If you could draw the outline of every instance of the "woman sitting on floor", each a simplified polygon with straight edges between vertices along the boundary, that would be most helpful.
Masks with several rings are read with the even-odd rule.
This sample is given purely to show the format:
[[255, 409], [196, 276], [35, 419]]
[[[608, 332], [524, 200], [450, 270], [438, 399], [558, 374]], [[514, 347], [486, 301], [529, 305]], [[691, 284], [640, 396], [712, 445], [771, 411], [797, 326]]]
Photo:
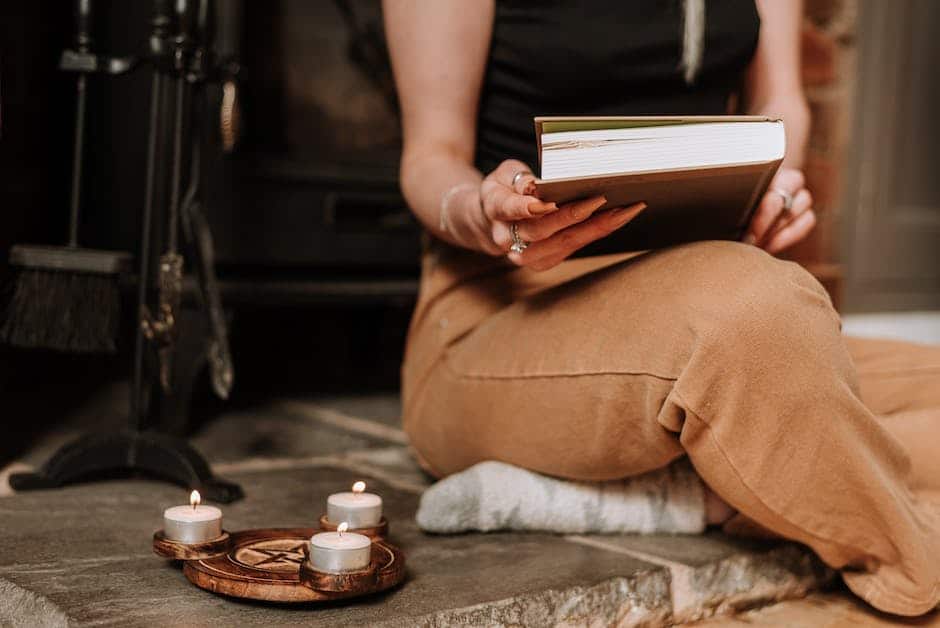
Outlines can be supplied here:
[[[706, 0], [604, 0], [534, 3], [524, 0], [385, 0], [386, 31], [400, 99], [404, 137], [400, 187], [429, 234], [419, 300], [410, 329], [403, 375], [404, 426], [423, 465], [438, 478], [461, 472], [485, 460], [506, 464], [455, 490], [465, 511], [483, 508], [487, 482], [510, 482], [495, 488], [507, 495], [541, 473], [564, 480], [599, 481], [634, 477], [663, 468], [685, 456], [708, 489], [708, 520], [731, 532], [762, 530], [806, 544], [841, 573], [849, 588], [881, 610], [908, 615], [925, 613], [940, 600], [940, 527], [927, 493], [940, 488], [940, 414], [940, 349], [842, 338], [838, 316], [821, 285], [801, 267], [771, 255], [806, 237], [816, 221], [801, 169], [809, 122], [799, 74], [800, 2], [767, 0]], [[743, 112], [784, 118], [789, 152], [754, 217], [744, 242], [699, 242], [646, 253], [567, 259], [577, 250], [617, 229], [627, 229], [641, 205], [593, 215], [604, 199], [588, 199], [557, 207], [533, 197], [531, 164], [536, 163], [533, 115], [723, 114], [736, 104]], [[511, 252], [513, 226], [528, 248]], [[788, 215], [767, 233], [786, 204]], [[548, 501], [529, 510], [552, 510]]]

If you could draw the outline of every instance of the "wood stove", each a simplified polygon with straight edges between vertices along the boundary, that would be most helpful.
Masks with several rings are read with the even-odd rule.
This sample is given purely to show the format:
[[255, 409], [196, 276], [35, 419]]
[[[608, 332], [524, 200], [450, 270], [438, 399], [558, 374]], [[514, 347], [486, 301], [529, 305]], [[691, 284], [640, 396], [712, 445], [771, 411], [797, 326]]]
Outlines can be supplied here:
[[[209, 181], [211, 192], [209, 206], [221, 275], [232, 299], [279, 295], [287, 299], [316, 296], [356, 298], [390, 296], [406, 297], [415, 291], [419, 254], [419, 228], [401, 196], [397, 183], [400, 137], [396, 98], [382, 31], [379, 0], [277, 0], [263, 3], [234, 0], [219, 1], [219, 43], [241, 61], [235, 98], [239, 135], [231, 154], [218, 154]], [[220, 106], [227, 95], [218, 93]]]

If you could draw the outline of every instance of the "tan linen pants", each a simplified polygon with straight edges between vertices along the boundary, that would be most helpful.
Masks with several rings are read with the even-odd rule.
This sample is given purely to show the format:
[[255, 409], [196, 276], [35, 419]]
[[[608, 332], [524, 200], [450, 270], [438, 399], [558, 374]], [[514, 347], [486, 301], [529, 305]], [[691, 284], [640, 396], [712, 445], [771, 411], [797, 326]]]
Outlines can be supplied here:
[[403, 370], [403, 423], [417, 455], [431, 472], [441, 477], [490, 458], [564, 478], [604, 480], [644, 473], [687, 455], [705, 482], [748, 520], [779, 535], [808, 545], [828, 564], [841, 570], [848, 587], [880, 610], [913, 616], [934, 608], [940, 597], [940, 523], [931, 492], [940, 488], [940, 348], [842, 338], [839, 318], [820, 284], [797, 264], [781, 261], [752, 246], [726, 242], [702, 242], [644, 254], [576, 259], [543, 273], [510, 267], [507, 263], [436, 244], [425, 257], [420, 300], [412, 322]]

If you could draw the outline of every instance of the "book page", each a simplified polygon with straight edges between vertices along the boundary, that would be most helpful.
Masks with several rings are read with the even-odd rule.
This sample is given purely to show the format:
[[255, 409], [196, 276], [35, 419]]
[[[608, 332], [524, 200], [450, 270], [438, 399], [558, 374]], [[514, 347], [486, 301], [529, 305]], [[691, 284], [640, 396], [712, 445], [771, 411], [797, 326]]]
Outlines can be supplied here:
[[781, 158], [785, 151], [785, 139], [782, 122], [711, 122], [686, 125], [652, 126], [633, 128], [569, 131], [542, 134], [542, 176], [543, 180], [674, 169], [685, 169], [772, 161]]

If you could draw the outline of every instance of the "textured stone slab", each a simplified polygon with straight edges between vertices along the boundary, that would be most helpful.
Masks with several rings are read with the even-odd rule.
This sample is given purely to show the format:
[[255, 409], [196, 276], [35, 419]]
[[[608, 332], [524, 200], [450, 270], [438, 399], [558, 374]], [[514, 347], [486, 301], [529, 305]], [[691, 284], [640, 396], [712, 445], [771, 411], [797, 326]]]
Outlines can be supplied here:
[[351, 452], [346, 455], [352, 460], [368, 464], [375, 468], [379, 468], [391, 478], [407, 482], [416, 487], [426, 488], [434, 482], [434, 478], [427, 474], [418, 466], [413, 457], [404, 447], [387, 447]]
[[[399, 404], [397, 395], [380, 394], [354, 397], [341, 397], [315, 400], [285, 400], [262, 404], [246, 409], [230, 411], [205, 424], [190, 441], [223, 475], [243, 467], [256, 469], [333, 464], [378, 472], [399, 480], [398, 484], [419, 492], [432, 481], [407, 452], [405, 434], [397, 427]], [[10, 495], [7, 479], [8, 474], [40, 466], [62, 445], [83, 433], [84, 428], [119, 430], [122, 426], [121, 404], [126, 403], [126, 386], [115, 384], [95, 397], [92, 405], [108, 411], [99, 416], [84, 406], [77, 409], [65, 426], [43, 436], [32, 449], [10, 468], [0, 469], [0, 498]]]
[[388, 444], [384, 439], [345, 429], [341, 426], [319, 423], [280, 411], [274, 406], [266, 406], [253, 410], [227, 414], [213, 421], [197, 433], [191, 442], [211, 463], [226, 462], [262, 457], [299, 458], [339, 453], [373, 447], [382, 447]]
[[609, 543], [621, 549], [651, 555], [663, 560], [695, 568], [714, 564], [740, 554], [761, 554], [784, 544], [773, 542], [728, 536], [716, 531], [709, 531], [702, 535], [672, 535], [666, 534], [610, 536], [592, 536], [591, 538]]
[[[668, 570], [619, 553], [570, 543], [557, 536], [529, 534], [470, 535], [439, 537], [423, 535], [412, 522], [418, 496], [394, 489], [377, 478], [365, 478], [385, 499], [393, 538], [408, 555], [409, 576], [402, 588], [360, 602], [295, 608], [242, 602], [214, 596], [187, 583], [179, 568], [150, 554], [150, 539], [164, 507], [186, 501], [185, 491], [147, 481], [115, 481], [12, 496], [0, 502], [0, 578], [43, 598], [78, 625], [358, 625], [429, 625], [521, 623], [532, 625], [571, 623], [620, 624], [659, 623], [671, 616]], [[245, 487], [246, 500], [224, 507], [225, 527], [232, 530], [256, 527], [313, 525], [329, 493], [346, 487], [356, 478], [349, 471], [325, 468], [301, 468], [232, 475]]]
[[129, 387], [126, 382], [114, 382], [102, 387], [81, 404], [76, 406], [68, 415], [56, 420], [55, 428], [45, 432], [33, 442], [26, 453], [18, 458], [17, 462], [34, 467], [42, 465], [58, 448], [89, 430], [104, 431], [116, 431], [126, 427], [129, 392]]
[[[397, 394], [375, 394], [272, 402], [224, 413], [202, 426], [192, 439], [192, 444], [212, 462], [228, 462], [254, 457], [306, 457], [395, 444], [404, 445], [407, 440], [400, 428], [400, 402]], [[117, 382], [104, 387], [67, 417], [57, 429], [44, 434], [18, 462], [39, 466], [61, 446], [89, 429], [102, 431], [123, 429], [126, 421], [128, 389], [126, 382]]]
[[401, 402], [398, 394], [372, 394], [370, 395], [336, 396], [312, 399], [312, 403], [322, 407], [329, 408], [348, 415], [370, 420], [394, 427], [400, 427], [401, 421]]
[[825, 586], [833, 580], [835, 573], [827, 567], [808, 549], [791, 543], [759, 541], [729, 537], [716, 532], [700, 536], [651, 535], [647, 536], [585, 536], [569, 538], [594, 547], [606, 548], [662, 565], [671, 570], [674, 621], [690, 621], [717, 614], [731, 613], [738, 609], [804, 596], [807, 592]]
[[390, 412], [383, 415], [373, 412], [373, 416], [385, 416], [381, 419], [355, 415], [331, 406], [321, 404], [310, 401], [293, 399], [276, 402], [270, 405], [275, 411], [294, 416], [302, 420], [327, 425], [384, 440], [389, 444], [406, 445], [409, 440], [399, 424], [399, 419]]
[[[104, 625], [203, 624], [422, 625], [651, 625], [696, 619], [800, 595], [833, 577], [810, 553], [794, 545], [755, 542], [712, 534], [701, 536], [591, 536], [571, 538], [533, 534], [505, 534], [435, 537], [422, 534], [412, 523], [419, 493], [431, 482], [408, 453], [396, 394], [278, 401], [224, 414], [204, 427], [193, 441], [222, 475], [244, 483], [247, 500], [224, 508], [227, 529], [313, 525], [329, 493], [346, 489], [353, 480], [363, 478], [386, 498], [393, 536], [409, 556], [410, 574], [406, 585], [399, 590], [356, 603], [294, 609], [222, 599], [190, 586], [177, 567], [160, 561], [150, 553], [150, 538], [164, 507], [186, 501], [186, 490], [143, 481], [108, 482], [47, 493], [20, 494], [0, 501], [0, 529], [13, 532], [0, 540], [0, 626], [11, 622], [9, 613], [24, 612], [59, 626], [66, 614], [74, 623]], [[65, 437], [63, 431], [48, 435], [27, 459], [38, 463]]]
[[909, 618], [894, 616], [877, 611], [844, 589], [838, 591], [812, 594], [803, 599], [782, 602], [771, 606], [745, 611], [732, 618], [725, 617], [706, 620], [686, 625], [690, 627], [705, 628], [814, 627], [839, 628], [853, 628], [859, 626], [870, 628], [897, 628], [915, 626], [926, 628], [940, 628], [940, 609], [917, 618]]

